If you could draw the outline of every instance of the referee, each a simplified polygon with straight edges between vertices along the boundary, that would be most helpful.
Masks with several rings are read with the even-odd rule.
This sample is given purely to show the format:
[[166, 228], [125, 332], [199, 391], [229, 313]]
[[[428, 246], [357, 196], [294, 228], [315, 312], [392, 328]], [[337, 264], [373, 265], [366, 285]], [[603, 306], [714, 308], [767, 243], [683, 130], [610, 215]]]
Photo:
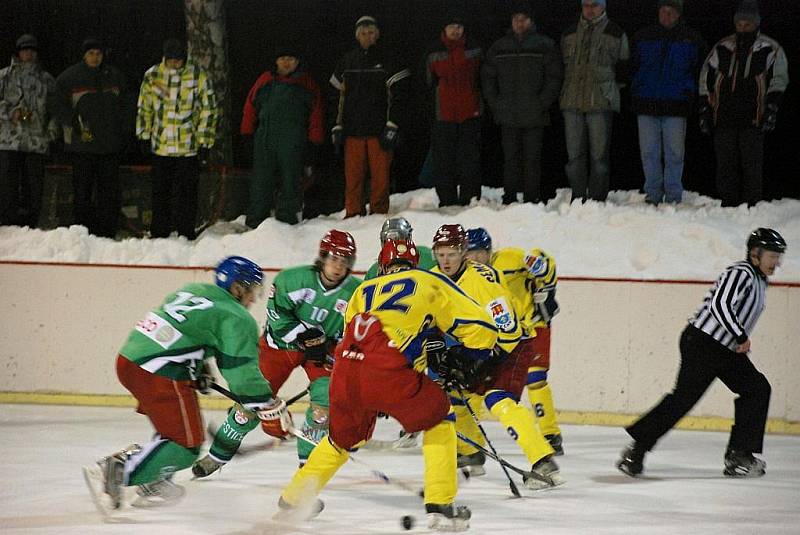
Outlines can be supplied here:
[[661, 400], [659, 404], [625, 430], [634, 440], [622, 453], [616, 467], [632, 478], [642, 473], [644, 456], [701, 398], [716, 377], [739, 397], [735, 401], [735, 417], [725, 457], [724, 475], [732, 477], [759, 477], [765, 474], [766, 463], [752, 454], [761, 452], [771, 390], [769, 382], [755, 367], [748, 357], [751, 346], [750, 334], [765, 306], [767, 277], [775, 273], [786, 247], [786, 241], [773, 229], [759, 228], [751, 233], [747, 241], [747, 258], [728, 267], [719, 277], [706, 296], [700, 308], [683, 331], [680, 340], [681, 363], [674, 389]]

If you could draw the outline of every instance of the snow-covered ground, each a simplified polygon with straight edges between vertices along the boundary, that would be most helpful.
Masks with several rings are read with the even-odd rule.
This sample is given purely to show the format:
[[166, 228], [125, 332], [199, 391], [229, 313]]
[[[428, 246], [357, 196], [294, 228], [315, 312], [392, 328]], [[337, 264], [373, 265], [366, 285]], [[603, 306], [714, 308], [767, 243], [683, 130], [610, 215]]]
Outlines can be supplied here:
[[[540, 247], [556, 255], [561, 276], [614, 277], [641, 279], [713, 279], [724, 267], [744, 256], [744, 244], [748, 233], [759, 226], [778, 229], [790, 245], [775, 281], [800, 282], [800, 201], [791, 199], [760, 203], [754, 207], [720, 208], [720, 201], [687, 191], [681, 205], [646, 206], [643, 195], [635, 191], [613, 191], [606, 202], [569, 203], [570, 192], [563, 188], [547, 205], [515, 204], [506, 207], [500, 203], [501, 189], [484, 188], [482, 200], [471, 207], [438, 209], [436, 193], [431, 189], [422, 189], [391, 196], [391, 215], [401, 215], [412, 221], [416, 243], [428, 246], [437, 227], [445, 223], [460, 223], [467, 228], [483, 226], [491, 233], [496, 248], [507, 246]], [[249, 257], [265, 267], [280, 268], [313, 261], [321, 237], [330, 227], [352, 232], [359, 248], [356, 270], [365, 270], [376, 258], [379, 248], [378, 232], [385, 216], [379, 215], [342, 220], [343, 212], [290, 226], [269, 218], [255, 230], [239, 234], [243, 218], [231, 223], [221, 222], [205, 231], [194, 243], [181, 238], [159, 239], [131, 239], [120, 242], [89, 236], [83, 226], [44, 231], [13, 227], [0, 227], [0, 260], [15, 260], [143, 265], [211, 266], [224, 256], [237, 254]]]
[[[0, 531], [4, 534], [128, 534], [175, 535], [194, 534], [267, 535], [280, 534], [347, 535], [424, 533], [422, 501], [411, 493], [379, 482], [363, 464], [347, 463], [321, 493], [327, 507], [317, 519], [292, 526], [272, 522], [279, 494], [298, 465], [294, 443], [236, 459], [220, 472], [204, 480], [190, 481], [190, 470], [176, 474], [176, 481], [187, 488], [186, 498], [174, 507], [150, 509], [124, 508], [113, 522], [104, 523], [91, 501], [79, 468], [134, 441], [147, 442], [152, 431], [148, 420], [131, 409], [0, 405], [0, 446], [4, 463], [0, 476]], [[557, 459], [567, 483], [562, 488], [536, 493], [522, 489], [523, 499], [513, 499], [500, 468], [487, 460], [487, 474], [461, 485], [457, 501], [472, 508], [471, 535], [574, 534], [702, 534], [706, 535], [797, 534], [800, 523], [800, 468], [798, 464], [800, 437], [768, 435], [765, 440], [766, 477], [759, 479], [733, 480], [722, 476], [722, 459], [728, 436], [722, 432], [672, 431], [646, 459], [646, 478], [634, 480], [615, 470], [614, 462], [629, 439], [622, 428], [563, 425], [565, 455]], [[354, 455], [390, 476], [421, 486], [423, 472], [422, 453], [418, 450], [397, 453], [363, 450]], [[496, 421], [484, 424], [498, 452], [517, 467], [525, 467], [525, 458]], [[395, 438], [398, 429], [394, 421], [379, 420], [377, 438]], [[245, 438], [245, 444], [266, 443], [269, 439], [258, 429]], [[402, 531], [400, 517], [414, 515], [418, 525], [410, 532]], [[206, 418], [221, 422], [225, 414], [209, 411]]]

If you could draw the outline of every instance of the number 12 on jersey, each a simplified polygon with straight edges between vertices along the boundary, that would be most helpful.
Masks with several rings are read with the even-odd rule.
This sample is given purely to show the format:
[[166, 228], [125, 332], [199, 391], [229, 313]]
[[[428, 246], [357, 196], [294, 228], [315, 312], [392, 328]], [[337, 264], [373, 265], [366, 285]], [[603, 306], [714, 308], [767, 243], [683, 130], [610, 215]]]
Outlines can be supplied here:
[[362, 291], [365, 301], [365, 305], [366, 311], [376, 310], [381, 311], [397, 311], [406, 314], [410, 306], [402, 301], [411, 295], [415, 292], [417, 284], [413, 279], [407, 278], [403, 278], [390, 281], [380, 287], [378, 292], [378, 284], [369, 285], [362, 287]]

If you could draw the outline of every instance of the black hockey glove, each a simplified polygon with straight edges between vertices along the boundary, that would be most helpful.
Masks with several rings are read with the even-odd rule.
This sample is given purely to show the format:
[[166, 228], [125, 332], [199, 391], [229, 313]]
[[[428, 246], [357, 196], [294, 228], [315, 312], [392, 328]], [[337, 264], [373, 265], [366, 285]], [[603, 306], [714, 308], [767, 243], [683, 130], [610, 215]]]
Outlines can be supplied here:
[[379, 143], [382, 149], [388, 152], [390, 152], [394, 150], [397, 144], [398, 138], [398, 126], [391, 122], [387, 122], [379, 138]]
[[472, 390], [480, 383], [480, 371], [484, 362], [467, 356], [463, 346], [453, 346], [447, 349], [439, 363], [439, 367], [435, 370], [442, 380], [444, 385], [451, 388], [466, 390]]
[[319, 328], [311, 328], [298, 334], [296, 340], [298, 346], [304, 353], [306, 361], [312, 362], [317, 366], [321, 366], [325, 364], [327, 360], [327, 340], [325, 335]]

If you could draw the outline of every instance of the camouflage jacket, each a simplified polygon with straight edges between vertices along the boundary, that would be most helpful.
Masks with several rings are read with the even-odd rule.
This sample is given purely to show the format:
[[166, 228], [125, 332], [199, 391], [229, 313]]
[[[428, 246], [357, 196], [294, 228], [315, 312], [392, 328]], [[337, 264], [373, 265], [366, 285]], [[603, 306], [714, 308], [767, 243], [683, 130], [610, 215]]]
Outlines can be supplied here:
[[[50, 142], [56, 139], [59, 131], [53, 115], [53, 108], [55, 100], [55, 79], [41, 68], [38, 63], [27, 64], [20, 62], [16, 57], [11, 60], [11, 65], [0, 70], [0, 150], [28, 152], [43, 154], [47, 153]], [[20, 110], [21, 120], [14, 124], [11, 119], [15, 110]]]

